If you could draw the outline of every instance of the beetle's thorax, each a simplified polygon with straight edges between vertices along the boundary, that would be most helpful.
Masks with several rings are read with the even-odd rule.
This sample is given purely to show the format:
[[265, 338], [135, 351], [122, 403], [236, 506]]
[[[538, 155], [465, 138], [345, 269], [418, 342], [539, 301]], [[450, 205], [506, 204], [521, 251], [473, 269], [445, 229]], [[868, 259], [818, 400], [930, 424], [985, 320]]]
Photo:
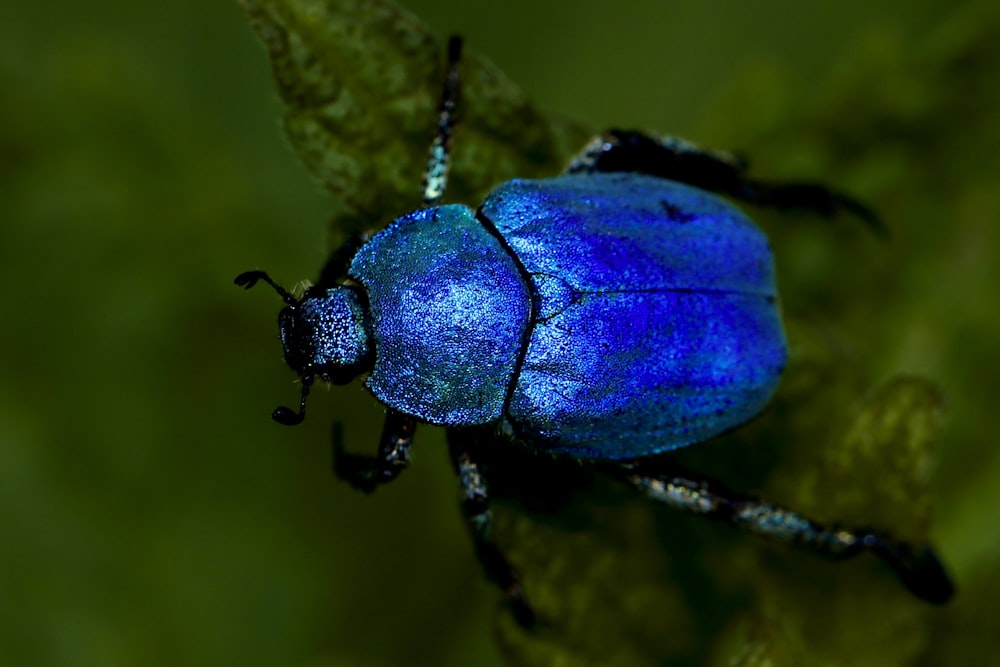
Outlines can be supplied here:
[[370, 310], [373, 343], [377, 350], [366, 386], [386, 406], [426, 422], [449, 426], [469, 426], [497, 421], [502, 415], [504, 402], [516, 372], [517, 361], [524, 346], [531, 305], [530, 287], [502, 242], [477, 219], [473, 210], [463, 205], [443, 205], [421, 209], [400, 218], [365, 244], [353, 258], [348, 275], [363, 285]]
[[297, 304], [284, 307], [279, 314], [279, 327], [286, 363], [300, 375], [316, 375], [325, 381], [335, 384], [345, 384], [370, 368], [373, 352], [367, 320], [368, 316], [360, 286], [339, 286], [307, 295]]

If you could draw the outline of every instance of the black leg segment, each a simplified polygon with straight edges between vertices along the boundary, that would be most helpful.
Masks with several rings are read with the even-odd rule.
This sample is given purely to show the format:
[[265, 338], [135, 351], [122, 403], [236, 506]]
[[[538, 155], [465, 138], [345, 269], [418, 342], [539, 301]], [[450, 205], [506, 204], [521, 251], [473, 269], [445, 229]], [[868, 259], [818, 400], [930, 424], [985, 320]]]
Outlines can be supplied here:
[[341, 284], [348, 276], [348, 271], [350, 264], [358, 250], [374, 236], [374, 231], [367, 230], [359, 232], [353, 232], [329, 257], [322, 270], [319, 278], [313, 289], [325, 290]]
[[641, 173], [686, 183], [710, 190], [741, 177], [748, 166], [743, 159], [731, 153], [706, 149], [680, 139], [669, 137], [655, 137], [639, 132], [613, 129], [593, 139], [569, 165], [566, 173], [592, 173], [625, 172]]
[[409, 464], [412, 439], [416, 426], [416, 420], [412, 417], [388, 408], [385, 420], [378, 453], [376, 456], [347, 453], [343, 448], [342, 427], [340, 423], [333, 423], [333, 465], [335, 475], [358, 489], [370, 494], [380, 485], [393, 481]]
[[452, 429], [448, 434], [449, 450], [453, 466], [458, 476], [461, 494], [461, 508], [471, 534], [476, 555], [483, 567], [488, 578], [503, 590], [514, 617], [522, 627], [531, 628], [536, 624], [535, 614], [528, 603], [517, 574], [494, 540], [492, 534], [492, 519], [486, 482], [480, 467], [474, 459], [473, 448], [469, 443], [465, 433]]
[[650, 498], [675, 508], [727, 523], [751, 532], [794, 544], [828, 557], [844, 559], [869, 551], [891, 566], [904, 586], [919, 598], [934, 604], [943, 604], [952, 597], [954, 589], [945, 569], [931, 548], [896, 542], [872, 532], [822, 526], [798, 514], [751, 497], [735, 493], [719, 483], [696, 477], [668, 462], [658, 460], [654, 463], [624, 463], [612, 473]]
[[846, 212], [858, 217], [880, 236], [887, 237], [887, 230], [875, 214], [867, 207], [853, 198], [816, 183], [767, 183], [746, 176], [747, 162], [731, 153], [706, 149], [682, 140], [669, 137], [661, 138], [634, 131], [611, 130], [590, 143], [570, 164], [566, 173], [629, 172], [647, 174], [688, 184], [706, 190], [733, 197], [749, 203], [781, 210], [810, 212], [828, 218]]
[[446, 74], [438, 110], [438, 119], [434, 138], [429, 152], [428, 161], [424, 176], [423, 189], [423, 201], [425, 206], [430, 206], [439, 202], [445, 191], [450, 160], [450, 139], [456, 120], [456, 111], [460, 86], [458, 67], [461, 58], [462, 38], [454, 34], [448, 41], [448, 58]]

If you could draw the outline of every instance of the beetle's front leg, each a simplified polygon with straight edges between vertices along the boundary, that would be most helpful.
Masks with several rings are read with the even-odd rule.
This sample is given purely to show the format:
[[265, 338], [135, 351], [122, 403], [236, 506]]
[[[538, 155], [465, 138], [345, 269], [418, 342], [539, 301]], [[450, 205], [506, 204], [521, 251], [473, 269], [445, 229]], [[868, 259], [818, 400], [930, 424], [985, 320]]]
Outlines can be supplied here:
[[530, 628], [535, 625], [536, 617], [527, 600], [517, 574], [494, 540], [492, 534], [492, 519], [486, 482], [479, 465], [473, 458], [473, 448], [465, 432], [451, 429], [448, 433], [449, 451], [453, 466], [459, 479], [461, 495], [461, 508], [472, 537], [476, 555], [484, 568], [487, 577], [503, 590], [516, 620], [522, 627]]
[[621, 465], [612, 473], [650, 498], [676, 508], [724, 522], [755, 533], [801, 546], [829, 557], [844, 559], [869, 551], [891, 566], [904, 586], [918, 597], [934, 604], [944, 604], [954, 593], [953, 585], [933, 550], [927, 545], [918, 546], [894, 541], [872, 532], [822, 526], [796, 513], [754, 498], [732, 492], [720, 483], [698, 478], [667, 462], [658, 460], [654, 465], [646, 463], [629, 463]]
[[880, 236], [885, 236], [888, 232], [876, 215], [867, 206], [852, 198], [818, 183], [769, 183], [750, 178], [746, 175], [747, 161], [731, 153], [707, 149], [677, 138], [651, 136], [640, 132], [612, 129], [592, 141], [569, 165], [567, 173], [631, 172], [650, 175], [685, 183], [702, 189], [737, 198], [752, 204], [783, 210], [803, 210], [827, 217], [846, 212], [858, 217]]
[[362, 246], [370, 240], [375, 234], [374, 230], [354, 231], [329, 257], [321, 272], [315, 287], [321, 289], [327, 289], [340, 284], [347, 276], [350, 264], [354, 256]]
[[334, 472], [337, 477], [349, 483], [354, 487], [367, 493], [373, 492], [379, 485], [393, 481], [409, 464], [412, 439], [416, 426], [416, 420], [412, 417], [388, 408], [383, 428], [377, 456], [351, 454], [344, 450], [340, 423], [335, 423], [333, 429], [333, 460]]

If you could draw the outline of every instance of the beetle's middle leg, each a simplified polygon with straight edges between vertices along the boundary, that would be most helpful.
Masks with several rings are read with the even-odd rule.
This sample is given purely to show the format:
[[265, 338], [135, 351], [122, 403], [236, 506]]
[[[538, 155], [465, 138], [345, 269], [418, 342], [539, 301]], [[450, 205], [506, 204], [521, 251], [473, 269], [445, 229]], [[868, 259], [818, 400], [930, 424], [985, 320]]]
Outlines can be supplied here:
[[718, 482], [696, 477], [667, 460], [658, 460], [654, 463], [632, 462], [618, 465], [609, 472], [650, 498], [682, 510], [724, 522], [751, 532], [794, 544], [835, 559], [847, 559], [868, 550], [891, 566], [904, 586], [918, 597], [934, 604], [943, 604], [953, 595], [953, 586], [937, 556], [929, 546], [897, 542], [872, 532], [820, 525], [796, 513], [757, 499], [733, 492]]
[[348, 453], [344, 450], [340, 423], [335, 423], [333, 427], [333, 463], [335, 475], [358, 489], [368, 493], [372, 492], [380, 485], [393, 481], [409, 464], [412, 439], [416, 426], [416, 420], [412, 417], [388, 408], [381, 436], [378, 454], [374, 456]]
[[855, 199], [817, 183], [767, 183], [746, 176], [748, 163], [737, 155], [727, 152], [707, 149], [674, 137], [655, 137], [641, 132], [612, 129], [592, 141], [569, 165], [566, 173], [629, 172], [647, 174], [688, 184], [706, 190], [733, 197], [754, 204], [782, 210], [803, 210], [829, 218], [844, 212], [855, 215], [882, 237], [888, 232], [873, 211]]
[[448, 433], [449, 451], [453, 466], [459, 478], [461, 494], [461, 508], [468, 525], [473, 540], [475, 552], [485, 571], [488, 578], [503, 590], [516, 620], [522, 627], [530, 628], [535, 625], [536, 617], [527, 600], [517, 574], [494, 540], [492, 534], [492, 518], [486, 481], [478, 463], [474, 460], [473, 449], [468, 440], [468, 434], [451, 429]]

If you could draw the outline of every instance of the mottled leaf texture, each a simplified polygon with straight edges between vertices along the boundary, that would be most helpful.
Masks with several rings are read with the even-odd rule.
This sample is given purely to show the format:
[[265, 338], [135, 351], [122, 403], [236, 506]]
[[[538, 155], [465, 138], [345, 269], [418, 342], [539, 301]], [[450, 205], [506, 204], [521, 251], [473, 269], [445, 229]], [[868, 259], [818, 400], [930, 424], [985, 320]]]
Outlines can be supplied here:
[[[893, 240], [880, 246], [859, 225], [790, 221], [757, 211], [774, 244], [791, 355], [781, 387], [768, 411], [742, 429], [675, 454], [684, 466], [828, 523], [865, 527], [919, 543], [930, 539], [934, 446], [945, 400], [933, 382], [899, 374], [914, 367], [944, 374], [950, 386], [996, 386], [995, 373], [985, 373], [989, 349], [974, 333], [986, 326], [982, 302], [968, 302], [974, 283], [942, 280], [962, 260], [989, 277], [996, 269], [976, 252], [996, 238], [995, 165], [999, 13], [994, 2], [972, 2], [922, 45], [904, 48], [880, 34], [848, 56], [832, 78], [807, 96], [778, 72], [749, 70], [706, 117], [704, 134], [753, 155], [758, 172], [835, 182], [871, 202], [893, 230]], [[962, 632], [995, 646], [995, 636], [996, 558], [983, 536], [984, 495], [996, 499], [996, 484], [976, 469], [987, 450], [953, 466], [951, 488], [964, 489], [965, 479], [980, 480], [973, 497], [956, 503], [968, 521], [935, 535], [942, 558], [957, 574], [959, 593], [949, 608], [937, 609], [912, 598], [886, 566], [868, 554], [839, 564], [656, 505], [575, 464], [563, 465], [480, 434], [496, 510], [495, 537], [519, 572], [540, 620], [535, 631], [524, 631], [502, 607], [497, 616], [499, 645], [508, 662], [519, 665], [589, 664], [839, 665], [987, 664]], [[379, 225], [419, 205], [419, 187], [443, 69], [442, 44], [417, 19], [385, 1], [241, 0], [270, 55], [287, 112], [287, 135], [309, 168], [347, 208], [339, 229]], [[454, 176], [447, 200], [476, 204], [487, 189], [509, 177], [555, 174], [588, 136], [576, 124], [540, 115], [472, 46], [463, 64], [462, 117], [454, 138]], [[920, 247], [954, 247], [939, 265], [916, 265]], [[951, 437], [971, 451], [983, 434], [958, 426]], [[986, 415], [997, 392], [964, 396]], [[963, 578], [978, 577], [979, 586], [963, 586]], [[970, 341], [953, 355], [956, 340]]]
[[[292, 145], [312, 173], [347, 208], [334, 223], [340, 230], [379, 226], [419, 206], [422, 176], [435, 123], [444, 65], [444, 40], [439, 40], [415, 16], [384, 0], [239, 0], [270, 56], [279, 91], [286, 105], [285, 128]], [[462, 85], [458, 127], [455, 131], [452, 176], [445, 199], [474, 204], [497, 183], [516, 176], [543, 176], [558, 173], [589, 135], [579, 125], [541, 115], [503, 74], [476, 52], [468, 47], [461, 65]]]

